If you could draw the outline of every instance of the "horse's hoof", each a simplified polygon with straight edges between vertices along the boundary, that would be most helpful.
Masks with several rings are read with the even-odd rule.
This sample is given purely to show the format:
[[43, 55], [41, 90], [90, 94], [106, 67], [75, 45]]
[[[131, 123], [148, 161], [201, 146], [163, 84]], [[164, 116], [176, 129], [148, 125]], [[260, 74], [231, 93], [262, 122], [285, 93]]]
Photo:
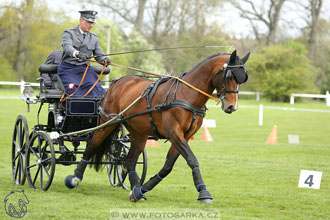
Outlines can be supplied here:
[[70, 189], [72, 189], [78, 186], [81, 181], [81, 179], [76, 176], [72, 175], [68, 175], [65, 179], [65, 186]]
[[212, 199], [200, 199], [200, 203], [211, 205], [213, 205], [213, 203]]
[[144, 194], [137, 195], [139, 196], [137, 197], [133, 195], [133, 191], [135, 189], [134, 187], [133, 190], [132, 189], [129, 194], [129, 198], [131, 202], [144, 201], [146, 200], [146, 198]]
[[134, 199], [132, 191], [130, 191], [129, 196], [130, 201], [132, 202], [136, 202], [135, 197]]

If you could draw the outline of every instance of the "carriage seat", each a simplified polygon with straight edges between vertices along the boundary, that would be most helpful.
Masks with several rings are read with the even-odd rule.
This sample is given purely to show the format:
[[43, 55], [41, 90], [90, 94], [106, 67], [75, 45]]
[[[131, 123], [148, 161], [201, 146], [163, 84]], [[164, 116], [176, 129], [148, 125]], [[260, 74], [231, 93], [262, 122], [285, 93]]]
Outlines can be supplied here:
[[[41, 76], [40, 81], [40, 92], [44, 94], [46, 98], [51, 99], [57, 99], [61, 98], [62, 95], [65, 90], [60, 78], [57, 73], [58, 65], [56, 64], [41, 64], [39, 67], [39, 71]], [[97, 74], [101, 74], [103, 66], [91, 66]], [[109, 74], [110, 72], [110, 68], [106, 67], [103, 73], [105, 75]]]

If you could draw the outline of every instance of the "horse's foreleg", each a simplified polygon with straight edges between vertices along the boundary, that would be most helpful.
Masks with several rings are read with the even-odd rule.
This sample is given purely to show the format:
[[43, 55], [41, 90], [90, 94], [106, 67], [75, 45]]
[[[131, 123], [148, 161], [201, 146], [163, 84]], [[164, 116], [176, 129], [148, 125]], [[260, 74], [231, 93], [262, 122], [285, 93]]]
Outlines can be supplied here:
[[208, 190], [207, 191], [206, 186], [203, 180], [200, 172], [198, 160], [197, 159], [191, 150], [191, 149], [188, 144], [187, 141], [180, 137], [176, 138], [174, 138], [173, 142], [175, 146], [180, 153], [184, 158], [189, 166], [190, 166], [192, 170], [193, 180], [196, 188], [199, 193], [198, 199], [201, 203], [212, 204], [212, 197]]

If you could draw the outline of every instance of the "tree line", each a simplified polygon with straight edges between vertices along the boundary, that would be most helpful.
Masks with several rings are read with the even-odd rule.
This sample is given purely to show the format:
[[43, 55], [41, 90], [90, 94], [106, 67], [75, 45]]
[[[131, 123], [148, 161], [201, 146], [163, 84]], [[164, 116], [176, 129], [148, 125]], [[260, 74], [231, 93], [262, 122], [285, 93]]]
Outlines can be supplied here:
[[[330, 21], [321, 16], [324, 11], [324, 0], [267, 0], [263, 1], [241, 0], [201, 0], [197, 1], [185, 0], [118, 0], [114, 1], [106, 0], [73, 0], [78, 8], [100, 8], [103, 13], [108, 12], [111, 17], [98, 19], [93, 31], [100, 37], [102, 49], [106, 50], [107, 33], [110, 24], [111, 30], [111, 52], [130, 51], [145, 49], [185, 46], [210, 45], [225, 46], [233, 45], [241, 55], [251, 50], [252, 54], [247, 66], [249, 73], [249, 81], [241, 89], [263, 92], [265, 96], [273, 100], [287, 100], [291, 92], [323, 93], [330, 88]], [[22, 0], [20, 4], [5, 4], [0, 11], [0, 67], [2, 71], [1, 80], [33, 80], [38, 77], [37, 68], [47, 57], [50, 52], [60, 48], [62, 33], [66, 28], [76, 26], [78, 21], [48, 8], [44, 1], [32, 0]], [[190, 69], [199, 61], [215, 53], [233, 51], [229, 46], [222, 48], [184, 49], [110, 56], [112, 61], [123, 64], [158, 72], [177, 74]], [[240, 22], [244, 20], [248, 22], [249, 33], [241, 37], [231, 35], [224, 24], [220, 24], [217, 20], [223, 19], [223, 11], [229, 9], [237, 12], [238, 16], [230, 19]], [[126, 70], [112, 68], [112, 78], [127, 74]], [[288, 12], [295, 13], [295, 20], [287, 16]], [[296, 32], [295, 36], [290, 35], [291, 30]], [[130, 31], [123, 30], [129, 26]]]

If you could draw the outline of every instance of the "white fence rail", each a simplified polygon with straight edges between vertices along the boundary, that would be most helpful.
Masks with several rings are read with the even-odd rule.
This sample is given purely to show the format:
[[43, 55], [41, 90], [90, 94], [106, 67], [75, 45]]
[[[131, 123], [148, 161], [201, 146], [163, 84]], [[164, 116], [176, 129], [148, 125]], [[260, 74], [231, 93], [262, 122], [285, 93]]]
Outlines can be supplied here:
[[243, 91], [239, 91], [239, 95], [255, 95], [256, 97], [256, 101], [260, 102], [258, 101], [260, 101], [260, 96], [262, 93], [261, 92], [257, 92]]
[[[258, 109], [259, 111], [259, 118], [258, 122], [259, 126], [263, 126], [264, 110], [265, 109], [279, 110], [288, 111], [308, 112], [321, 113], [330, 113], [330, 110], [311, 109], [293, 108], [281, 107], [269, 106], [265, 106], [262, 104], [258, 105], [260, 106], [254, 105], [247, 105], [249, 106], [240, 105], [239, 108], [251, 108]], [[221, 108], [221, 106], [215, 105], [207, 105], [207, 108]]]
[[[294, 104], [294, 99], [295, 97], [312, 98], [317, 98], [326, 99], [326, 105], [329, 106], [330, 106], [330, 95], [328, 90], [325, 95], [321, 94], [299, 94], [295, 93], [291, 94], [290, 101], [291, 104]], [[34, 83], [26, 82], [22, 80], [21, 82], [12, 82], [0, 81], [0, 85], [13, 85], [20, 86], [20, 91], [23, 92], [24, 86], [27, 83], [31, 85], [32, 86], [40, 86], [40, 84], [38, 83]], [[260, 101], [260, 96], [263, 94], [260, 92], [242, 91], [241, 92], [240, 90], [239, 95], [255, 95], [256, 97], [256, 101]], [[105, 87], [104, 85], [103, 87]]]
[[24, 89], [24, 85], [27, 83], [31, 85], [32, 86], [40, 86], [40, 83], [32, 83], [26, 82], [22, 80], [21, 82], [12, 82], [0, 81], [0, 85], [11, 85], [20, 86], [20, 89], [21, 93], [22, 93]]
[[321, 94], [299, 94], [295, 93], [291, 94], [290, 100], [290, 104], [294, 104], [294, 99], [295, 97], [312, 98], [316, 98], [325, 99], [326, 101], [326, 105], [329, 106], [330, 106], [330, 97], [329, 90], [328, 92], [327, 90], [325, 95]]
[[[39, 87], [40, 85], [40, 83], [36, 83], [26, 82], [22, 80], [21, 82], [12, 82], [0, 81], [0, 85], [11, 85], [20, 86], [20, 91], [23, 92], [25, 83], [26, 84], [30, 84], [32, 86]], [[260, 95], [263, 93], [259, 92], [244, 91], [240, 91], [239, 94], [240, 95], [255, 95], [256, 97], [256, 101], [260, 101]], [[107, 86], [103, 86], [101, 87], [108, 88], [108, 86]]]
[[[0, 85], [11, 85], [20, 86], [20, 90], [21, 92], [22, 93], [24, 89], [24, 85], [27, 84], [28, 84], [35, 87], [39, 87], [40, 85], [40, 83], [34, 83], [26, 82], [22, 80], [21, 82], [12, 82], [0, 81]], [[101, 86], [106, 89], [107, 88], [109, 87], [107, 86]]]

